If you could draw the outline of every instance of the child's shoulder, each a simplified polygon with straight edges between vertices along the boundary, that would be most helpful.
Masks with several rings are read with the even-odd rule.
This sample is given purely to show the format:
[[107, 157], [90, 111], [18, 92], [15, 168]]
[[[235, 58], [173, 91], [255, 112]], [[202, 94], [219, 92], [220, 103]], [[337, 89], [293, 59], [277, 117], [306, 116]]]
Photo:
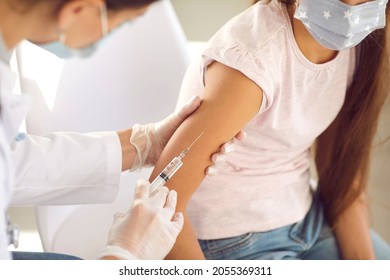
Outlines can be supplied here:
[[209, 48], [226, 46], [229, 45], [239, 45], [250, 50], [261, 48], [265, 44], [273, 37], [278, 34], [279, 30], [287, 24], [286, 16], [287, 14], [284, 7], [276, 0], [265, 0], [259, 2], [233, 18], [224, 25], [210, 40], [207, 44]]

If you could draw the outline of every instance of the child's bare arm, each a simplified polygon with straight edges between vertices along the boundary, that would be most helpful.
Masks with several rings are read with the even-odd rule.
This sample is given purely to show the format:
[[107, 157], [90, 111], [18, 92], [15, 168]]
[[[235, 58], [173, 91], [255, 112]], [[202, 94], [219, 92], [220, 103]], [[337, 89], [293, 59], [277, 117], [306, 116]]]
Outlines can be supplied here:
[[186, 208], [189, 200], [205, 176], [204, 170], [211, 164], [210, 155], [217, 151], [221, 145], [233, 138], [258, 112], [262, 101], [262, 90], [255, 83], [240, 72], [217, 62], [215, 62], [209, 66], [206, 76], [206, 83], [205, 90], [200, 108], [181, 125], [170, 140], [157, 163], [149, 180], [154, 179], [170, 161], [189, 145], [203, 132], [202, 137], [196, 143], [183, 161], [184, 165], [166, 185], [171, 189], [175, 189], [178, 193], [177, 211], [182, 211], [185, 216], [184, 227], [175, 245], [168, 258], [175, 259], [199, 259], [204, 258], [199, 246], [194, 232], [186, 214]]

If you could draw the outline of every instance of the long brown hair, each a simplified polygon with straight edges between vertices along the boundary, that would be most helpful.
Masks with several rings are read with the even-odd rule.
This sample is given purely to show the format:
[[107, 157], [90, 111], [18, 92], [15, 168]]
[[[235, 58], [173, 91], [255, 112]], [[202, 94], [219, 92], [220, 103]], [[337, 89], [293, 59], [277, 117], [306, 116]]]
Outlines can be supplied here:
[[[373, 32], [362, 42], [356, 48], [357, 63], [352, 83], [347, 91], [345, 100], [342, 108], [335, 120], [317, 139], [316, 148], [316, 161], [319, 179], [318, 191], [325, 208], [325, 214], [331, 224], [335, 224], [340, 214], [347, 208], [365, 191], [368, 180], [369, 168], [372, 146], [381, 110], [385, 102], [390, 89], [389, 77], [390, 69], [389, 41], [390, 37], [390, 4], [388, 3], [386, 9], [386, 27]], [[277, 0], [283, 4], [290, 5], [294, 4], [295, 0]], [[260, 1], [252, 1], [256, 3]]]
[[357, 64], [353, 81], [347, 92], [344, 104], [336, 119], [328, 129], [318, 138], [317, 145], [316, 159], [319, 176], [319, 191], [323, 202], [326, 208], [326, 214], [331, 223], [335, 222], [339, 214], [352, 204], [365, 189], [368, 182], [369, 168], [374, 137], [377, 129], [380, 113], [390, 90], [389, 76], [390, 60], [389, 54], [390, 32], [390, 4], [388, 3], [386, 9], [386, 28], [373, 31], [357, 48]]

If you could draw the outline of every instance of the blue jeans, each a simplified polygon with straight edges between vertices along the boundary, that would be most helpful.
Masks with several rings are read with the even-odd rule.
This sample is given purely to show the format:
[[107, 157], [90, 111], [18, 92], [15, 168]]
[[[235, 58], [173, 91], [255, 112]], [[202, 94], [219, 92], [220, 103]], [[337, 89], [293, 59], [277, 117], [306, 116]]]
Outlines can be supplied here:
[[27, 252], [16, 251], [12, 252], [12, 259], [15, 260], [81, 260], [80, 258], [68, 255], [55, 253], [41, 252]]
[[[252, 259], [275, 260], [289, 259], [310, 260], [339, 260], [341, 257], [335, 236], [325, 219], [323, 209], [319, 199], [315, 196], [313, 203], [306, 217], [300, 222], [273, 230], [266, 232], [251, 232], [238, 236], [229, 238], [210, 240], [199, 240], [200, 245], [206, 258], [216, 260], [243, 259]], [[390, 259], [390, 246], [375, 233], [371, 230], [371, 235], [377, 259]]]

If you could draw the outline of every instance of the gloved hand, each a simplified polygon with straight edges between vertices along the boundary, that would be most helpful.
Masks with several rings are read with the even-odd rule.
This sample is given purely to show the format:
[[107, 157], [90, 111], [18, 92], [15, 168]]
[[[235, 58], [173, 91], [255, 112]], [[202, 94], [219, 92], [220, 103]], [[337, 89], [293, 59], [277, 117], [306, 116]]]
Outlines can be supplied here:
[[234, 138], [220, 147], [220, 152], [213, 154], [211, 158], [213, 165], [209, 166], [205, 171], [206, 175], [212, 176], [217, 174], [218, 172], [218, 165], [226, 161], [226, 156], [233, 151], [234, 151], [234, 143], [237, 141], [241, 141], [245, 140], [246, 136], [244, 132], [240, 131]]
[[135, 148], [137, 152], [137, 155], [130, 170], [129, 171], [139, 170], [143, 167], [153, 166], [159, 158], [164, 148], [173, 134], [183, 121], [190, 115], [200, 106], [201, 100], [199, 96], [195, 96], [179, 110], [173, 113], [165, 119], [157, 123], [153, 123], [146, 125], [134, 125], [132, 131], [130, 142]]
[[[137, 155], [133, 162], [133, 164], [129, 171], [139, 170], [143, 167], [153, 166], [159, 158], [164, 148], [176, 130], [187, 117], [197, 110], [201, 102], [200, 96], [195, 96], [179, 110], [160, 122], [146, 125], [140, 125], [138, 124], [133, 127], [130, 142], [135, 148], [137, 152]], [[224, 161], [225, 159], [224, 154], [230, 150], [224, 148], [225, 145], [221, 147], [220, 152], [213, 155], [212, 160], [214, 163]], [[206, 169], [206, 174], [212, 175], [217, 173], [217, 169], [208, 167], [210, 168]], [[236, 139], [241, 140], [245, 137], [243, 133], [237, 133]], [[234, 139], [227, 143], [230, 147]]]
[[158, 192], [149, 198], [150, 184], [145, 180], [139, 180], [136, 185], [133, 205], [126, 214], [120, 213], [115, 215], [114, 222], [109, 232], [107, 246], [102, 256], [109, 256], [116, 257], [120, 259], [163, 259], [171, 250], [183, 226], [184, 219], [182, 213], [175, 213], [177, 198], [177, 193], [174, 191], [170, 191], [165, 187], [161, 188]]

